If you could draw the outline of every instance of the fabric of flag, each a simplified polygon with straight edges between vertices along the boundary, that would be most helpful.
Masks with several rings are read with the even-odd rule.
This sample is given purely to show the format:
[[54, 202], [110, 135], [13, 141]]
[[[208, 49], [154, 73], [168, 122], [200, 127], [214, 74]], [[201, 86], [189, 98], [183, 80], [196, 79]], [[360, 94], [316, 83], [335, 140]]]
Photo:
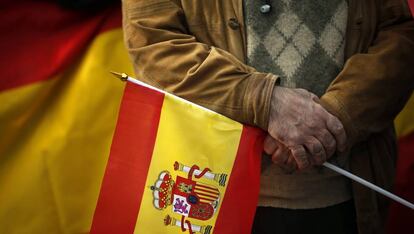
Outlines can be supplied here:
[[119, 4], [95, 12], [68, 10], [57, 5], [55, 1], [11, 1], [0, 2], [0, 49], [1, 53], [0, 66], [0, 233], [15, 234], [29, 233], [34, 234], [89, 233], [117, 119], [119, 107], [125, 85], [110, 74], [109, 70], [122, 71], [132, 73], [132, 67], [124, 47], [121, 24], [122, 17]]
[[203, 233], [250, 233], [257, 202], [259, 188], [261, 155], [264, 135], [261, 130], [240, 124], [221, 115], [166, 93], [136, 84], [129, 83], [126, 88], [121, 106], [110, 154], [92, 226], [91, 233]]
[[[398, 152], [397, 169], [394, 193], [413, 203], [414, 201], [414, 126], [414, 95], [412, 95], [402, 112], [398, 115], [395, 121], [398, 139]], [[412, 230], [412, 222], [414, 219], [414, 212], [410, 209], [395, 202], [392, 202], [389, 213], [389, 216], [387, 226], [387, 234], [394, 234], [407, 233], [407, 230]], [[414, 17], [414, 0], [407, 0], [412, 16]]]
[[408, 2], [408, 3], [411, 13], [413, 16], [414, 18], [414, 0], [407, 0]]
[[[120, 71], [133, 75], [133, 70], [123, 43], [121, 23], [122, 18], [119, 4], [91, 12], [65, 9], [57, 5], [58, 1], [2, 0], [0, 4], [0, 49], [1, 53], [0, 66], [0, 233], [16, 234], [25, 233], [41, 234], [54, 233], [89, 233], [107, 164], [121, 100], [125, 84], [113, 78], [109, 71]], [[412, 97], [407, 105], [397, 118], [396, 122], [400, 151], [398, 162], [395, 193], [414, 202], [414, 98]], [[390, 211], [389, 230], [395, 230], [391, 233], [406, 233], [414, 219], [413, 212], [394, 203]], [[409, 0], [410, 6], [414, 9], [413, 0]], [[168, 170], [173, 171], [168, 164]], [[173, 135], [170, 142], [174, 142]]]
[[[397, 118], [395, 122], [398, 138], [398, 154], [396, 178], [393, 192], [397, 195], [402, 197], [410, 202], [414, 202], [414, 94]], [[389, 212], [387, 227], [388, 234], [392, 234], [407, 233], [407, 230], [412, 230], [412, 223], [414, 219], [414, 211], [396, 202], [392, 202]]]

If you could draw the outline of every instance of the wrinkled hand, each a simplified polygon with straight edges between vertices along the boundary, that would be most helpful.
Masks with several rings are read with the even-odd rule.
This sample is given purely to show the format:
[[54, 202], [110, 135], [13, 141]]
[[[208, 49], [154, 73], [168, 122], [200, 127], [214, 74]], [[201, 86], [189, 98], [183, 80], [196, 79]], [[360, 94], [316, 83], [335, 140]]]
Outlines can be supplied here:
[[336, 150], [344, 151], [346, 146], [346, 135], [342, 123], [334, 116], [329, 113], [319, 104], [319, 100], [317, 96], [303, 89], [294, 89], [275, 86], [272, 96], [268, 127], [269, 134], [277, 141], [290, 150], [290, 152], [295, 160], [299, 169], [304, 169], [313, 165], [320, 165], [333, 155]]

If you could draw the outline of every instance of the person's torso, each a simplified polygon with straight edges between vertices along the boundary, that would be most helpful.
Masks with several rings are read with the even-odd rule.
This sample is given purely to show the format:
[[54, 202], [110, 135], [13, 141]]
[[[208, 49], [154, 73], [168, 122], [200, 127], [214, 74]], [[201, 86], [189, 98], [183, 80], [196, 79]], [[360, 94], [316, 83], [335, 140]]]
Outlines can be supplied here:
[[[199, 42], [226, 50], [238, 58], [241, 62], [246, 62], [247, 54], [247, 44], [244, 21], [243, 4], [243, 0], [211, 0], [207, 1], [201, 0], [180, 0], [179, 3], [183, 9], [189, 32], [196, 37]], [[375, 29], [377, 23], [375, 2], [371, 1], [348, 0], [348, 23], [346, 32], [345, 55], [345, 60], [357, 52], [366, 51], [369, 45], [372, 41]], [[398, 0], [389, 0], [393, 2]]]
[[260, 10], [265, 5], [262, 1], [244, 0], [244, 15], [247, 39], [247, 64], [262, 72], [269, 72], [280, 76], [281, 86], [293, 88], [303, 88], [319, 96], [323, 94], [327, 87], [342, 69], [344, 58], [345, 36], [347, 21], [348, 5], [346, 0], [332, 0], [328, 2], [321, 0], [312, 1], [306, 0], [281, 0], [267, 1], [271, 7], [267, 13]]

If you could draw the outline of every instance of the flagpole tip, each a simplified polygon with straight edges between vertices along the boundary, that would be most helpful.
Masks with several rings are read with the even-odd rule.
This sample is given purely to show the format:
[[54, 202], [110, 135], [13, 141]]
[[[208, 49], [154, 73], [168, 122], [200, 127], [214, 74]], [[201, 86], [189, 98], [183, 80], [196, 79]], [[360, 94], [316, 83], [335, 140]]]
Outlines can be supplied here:
[[114, 76], [118, 78], [122, 81], [127, 81], [128, 77], [129, 76], [125, 73], [120, 73], [112, 71], [109, 72], [114, 75]]

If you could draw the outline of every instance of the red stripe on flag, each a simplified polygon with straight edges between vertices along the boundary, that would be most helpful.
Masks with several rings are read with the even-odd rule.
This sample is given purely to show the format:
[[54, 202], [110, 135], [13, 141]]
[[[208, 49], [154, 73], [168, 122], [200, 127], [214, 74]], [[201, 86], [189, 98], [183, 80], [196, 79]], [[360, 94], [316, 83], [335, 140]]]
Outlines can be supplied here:
[[[395, 186], [394, 192], [398, 195], [411, 202], [414, 202], [414, 132], [409, 135], [398, 140], [399, 154], [397, 164], [397, 170], [395, 182]], [[413, 230], [412, 225], [414, 218], [414, 211], [400, 204], [393, 201], [391, 204], [389, 212], [389, 218], [387, 224], [387, 233], [391, 234], [408, 233], [408, 230]]]
[[133, 233], [135, 227], [144, 189], [156, 138], [161, 110], [164, 98], [164, 94], [128, 82], [125, 91], [120, 110], [117, 126], [115, 132], [110, 155], [103, 181], [99, 198], [95, 212], [92, 226], [91, 233]]
[[414, 18], [414, 0], [408, 0], [408, 4], [411, 12], [411, 14]]
[[98, 12], [66, 10], [58, 6], [56, 2], [36, 1], [29, 2], [25, 1], [6, 5], [2, 11], [2, 19], [0, 22], [0, 49], [3, 59], [0, 60], [0, 70], [1, 74], [0, 91], [40, 81], [49, 79], [62, 72], [76, 60], [85, 50], [85, 49], [98, 34], [111, 29], [121, 27], [121, 10], [119, 5], [111, 6]]
[[[238, 234], [251, 233], [251, 229], [257, 204], [257, 200], [259, 192], [260, 180], [260, 175], [261, 153], [263, 150], [263, 140], [264, 136], [263, 132], [258, 129], [246, 126], [244, 125], [236, 158], [226, 191], [214, 229], [214, 233], [236, 233]], [[241, 208], [244, 212], [239, 212]], [[233, 198], [233, 200], [229, 200], [228, 198]]]

